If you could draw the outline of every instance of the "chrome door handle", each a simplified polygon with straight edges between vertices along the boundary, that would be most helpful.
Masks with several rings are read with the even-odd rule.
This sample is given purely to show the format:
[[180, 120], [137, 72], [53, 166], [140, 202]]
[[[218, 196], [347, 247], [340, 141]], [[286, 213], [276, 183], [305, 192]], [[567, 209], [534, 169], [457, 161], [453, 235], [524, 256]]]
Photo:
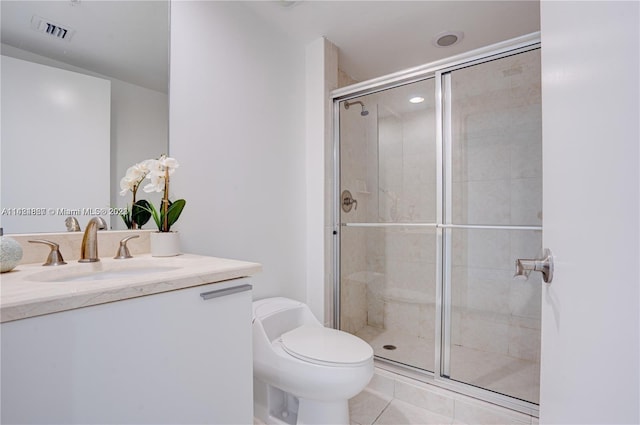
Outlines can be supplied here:
[[544, 259], [517, 259], [515, 266], [517, 267], [513, 278], [527, 280], [531, 271], [537, 271], [541, 272], [545, 283], [551, 283], [553, 279], [554, 266], [553, 261], [553, 255], [550, 249], [545, 248], [543, 252]]
[[199, 294], [203, 300], [207, 300], [221, 297], [241, 292], [247, 291], [252, 289], [252, 284], [243, 284], [238, 286], [222, 289], [215, 290]]

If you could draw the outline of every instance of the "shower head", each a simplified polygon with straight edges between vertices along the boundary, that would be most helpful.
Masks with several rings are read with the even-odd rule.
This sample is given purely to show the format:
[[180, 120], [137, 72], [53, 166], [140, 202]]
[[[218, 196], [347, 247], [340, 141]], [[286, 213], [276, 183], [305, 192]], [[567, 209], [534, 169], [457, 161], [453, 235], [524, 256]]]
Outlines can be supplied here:
[[348, 110], [350, 106], [356, 104], [360, 104], [362, 109], [360, 115], [362, 116], [366, 116], [370, 113], [365, 109], [363, 102], [359, 101], [355, 101], [351, 102], [345, 101], [345, 109]]

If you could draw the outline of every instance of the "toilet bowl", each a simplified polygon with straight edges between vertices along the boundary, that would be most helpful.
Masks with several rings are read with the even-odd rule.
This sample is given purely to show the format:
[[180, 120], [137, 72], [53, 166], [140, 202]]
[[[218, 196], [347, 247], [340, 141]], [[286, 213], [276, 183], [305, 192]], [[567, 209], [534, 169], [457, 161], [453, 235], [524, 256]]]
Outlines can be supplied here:
[[260, 300], [253, 302], [253, 353], [254, 375], [254, 416], [265, 424], [349, 424], [348, 400], [364, 389], [373, 376], [373, 350], [366, 342], [355, 336], [338, 330], [323, 327], [304, 303], [281, 297]]

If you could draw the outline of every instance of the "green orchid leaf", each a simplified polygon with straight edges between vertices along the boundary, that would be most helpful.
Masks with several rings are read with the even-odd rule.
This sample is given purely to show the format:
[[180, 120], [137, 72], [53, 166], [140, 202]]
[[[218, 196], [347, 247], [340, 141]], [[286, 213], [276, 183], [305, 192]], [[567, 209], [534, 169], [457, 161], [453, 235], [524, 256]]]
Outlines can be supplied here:
[[162, 229], [162, 225], [161, 216], [160, 214], [153, 204], [149, 203], [148, 202], [146, 206], [140, 205], [140, 208], [147, 211], [153, 218], [160, 232]]
[[152, 204], [145, 201], [145, 205], [139, 205], [139, 208], [150, 214], [157, 226], [160, 232], [169, 232], [171, 225], [177, 221], [182, 212], [186, 203], [185, 199], [181, 199], [174, 202], [169, 201], [169, 205], [167, 215], [167, 229], [163, 229], [164, 217], [163, 211], [158, 209]]
[[152, 214], [149, 208], [150, 203], [145, 200], [138, 200], [132, 207], [131, 218], [138, 226], [140, 228], [147, 223], [150, 219]]
[[168, 228], [165, 230], [169, 231], [170, 227], [177, 221], [181, 214], [187, 202], [183, 199], [180, 199], [170, 203], [167, 213], [167, 220]]
[[124, 222], [127, 227], [127, 229], [132, 229], [132, 224], [131, 213], [129, 209], [127, 207], [127, 211], [124, 213], [120, 214], [120, 216]]

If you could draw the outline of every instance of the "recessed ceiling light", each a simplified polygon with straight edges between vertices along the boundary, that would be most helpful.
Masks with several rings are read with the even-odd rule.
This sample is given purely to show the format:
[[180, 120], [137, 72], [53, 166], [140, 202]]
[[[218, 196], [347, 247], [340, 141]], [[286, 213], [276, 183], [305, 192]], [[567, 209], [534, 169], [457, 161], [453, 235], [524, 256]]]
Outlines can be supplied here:
[[424, 102], [425, 99], [423, 97], [419, 96], [416, 96], [411, 98], [410, 97], [409, 102], [416, 104], [419, 103]]
[[435, 35], [432, 41], [432, 44], [437, 47], [449, 47], [454, 45], [460, 43], [464, 36], [464, 33], [460, 31], [446, 31]]

